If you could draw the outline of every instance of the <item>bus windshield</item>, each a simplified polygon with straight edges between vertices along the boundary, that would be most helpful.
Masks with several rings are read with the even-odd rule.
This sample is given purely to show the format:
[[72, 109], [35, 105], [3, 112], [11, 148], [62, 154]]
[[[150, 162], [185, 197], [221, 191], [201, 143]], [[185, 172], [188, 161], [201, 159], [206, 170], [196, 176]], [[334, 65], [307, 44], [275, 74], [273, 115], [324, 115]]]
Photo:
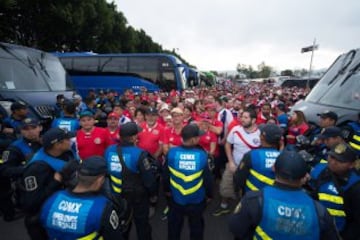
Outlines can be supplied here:
[[14, 48], [1, 43], [0, 52], [0, 90], [13, 91], [64, 91], [67, 89], [66, 82], [66, 72], [56, 57], [46, 53], [26, 48]]

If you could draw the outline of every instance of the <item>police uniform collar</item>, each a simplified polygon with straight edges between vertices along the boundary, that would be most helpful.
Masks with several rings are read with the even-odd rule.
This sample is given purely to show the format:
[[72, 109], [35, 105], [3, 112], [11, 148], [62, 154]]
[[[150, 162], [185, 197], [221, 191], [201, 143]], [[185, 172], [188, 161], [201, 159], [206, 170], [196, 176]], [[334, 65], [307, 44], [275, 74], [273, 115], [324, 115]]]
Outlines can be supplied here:
[[132, 142], [126, 141], [127, 140], [122, 140], [121, 142], [121, 146], [126, 147], [130, 146], [134, 146], [136, 145]]
[[287, 185], [288, 184], [281, 183], [275, 180], [274, 186], [284, 190], [293, 191], [297, 191], [303, 189], [300, 187], [295, 187]]

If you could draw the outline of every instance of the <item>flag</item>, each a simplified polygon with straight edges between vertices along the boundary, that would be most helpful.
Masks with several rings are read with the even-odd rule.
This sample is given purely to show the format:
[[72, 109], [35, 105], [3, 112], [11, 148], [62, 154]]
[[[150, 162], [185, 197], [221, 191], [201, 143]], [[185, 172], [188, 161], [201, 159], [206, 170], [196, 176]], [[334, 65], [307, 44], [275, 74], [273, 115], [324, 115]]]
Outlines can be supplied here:
[[310, 45], [312, 46], [305, 47], [301, 49], [301, 53], [303, 53], [316, 50], [318, 49], [318, 45]]

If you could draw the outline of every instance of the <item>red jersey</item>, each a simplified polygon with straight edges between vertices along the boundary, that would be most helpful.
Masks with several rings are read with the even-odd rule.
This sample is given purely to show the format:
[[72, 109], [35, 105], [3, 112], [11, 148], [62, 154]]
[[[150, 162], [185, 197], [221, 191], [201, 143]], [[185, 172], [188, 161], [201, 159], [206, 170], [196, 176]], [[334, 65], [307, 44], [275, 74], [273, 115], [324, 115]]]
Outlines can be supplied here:
[[211, 143], [216, 143], [217, 145], [217, 138], [216, 134], [208, 130], [208, 131], [204, 132], [206, 133], [200, 137], [199, 145], [204, 148], [205, 151], [210, 152], [210, 147]]
[[137, 146], [147, 151], [154, 156], [155, 152], [159, 149], [160, 144], [163, 144], [164, 134], [164, 127], [161, 125], [157, 123], [152, 128], [148, 127], [148, 123], [144, 122], [139, 126], [143, 129], [138, 135], [138, 142]]
[[182, 143], [181, 131], [178, 133], [177, 134], [174, 128], [167, 128], [166, 130], [165, 128], [164, 141], [163, 139], [164, 144], [168, 144], [171, 146], [169, 147], [176, 146], [180, 146]]
[[295, 138], [288, 138], [287, 141], [288, 144], [295, 144], [296, 142], [296, 137], [296, 136], [301, 135], [303, 135], [309, 128], [309, 126], [304, 122], [297, 126], [290, 126], [288, 129], [288, 135], [293, 136], [295, 137]]
[[119, 128], [116, 128], [116, 130], [112, 132], [109, 128], [106, 128], [107, 131], [110, 137], [110, 145], [119, 143], [120, 139], [120, 138], [119, 134], [120, 130]]
[[79, 155], [82, 160], [94, 155], [98, 155], [103, 156], [104, 154], [105, 149], [109, 146], [111, 142], [109, 134], [107, 130], [103, 128], [97, 127], [93, 127], [95, 128], [91, 131], [92, 132], [86, 133], [82, 130], [77, 131], [76, 140], [77, 140], [77, 144]]
[[241, 125], [241, 122], [238, 120], [234, 118], [234, 120], [229, 124], [228, 128], [228, 132], [229, 132], [236, 126]]

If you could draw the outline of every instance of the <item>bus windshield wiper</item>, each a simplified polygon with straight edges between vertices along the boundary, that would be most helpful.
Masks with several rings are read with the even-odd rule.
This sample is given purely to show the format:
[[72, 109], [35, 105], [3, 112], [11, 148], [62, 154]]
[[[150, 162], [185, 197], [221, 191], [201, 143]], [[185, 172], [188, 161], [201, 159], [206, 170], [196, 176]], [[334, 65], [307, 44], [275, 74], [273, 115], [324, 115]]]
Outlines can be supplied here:
[[98, 72], [103, 72], [104, 67], [110, 62], [112, 61], [113, 57], [109, 57], [102, 65], [98, 67]]
[[1, 43], [0, 42], [0, 47], [6, 52], [12, 56], [17, 60], [23, 64], [27, 67], [31, 69], [34, 73], [36, 77], [37, 76], [36, 69], [35, 71], [34, 65], [31, 61], [29, 57], [27, 57], [27, 59], [28, 63], [27, 63], [22, 59], [12, 52], [12, 49], [5, 45]]
[[48, 72], [44, 63], [45, 55], [44, 53], [41, 53], [40, 60], [38, 58], [37, 61], [39, 64], [42, 71], [50, 78], [51, 78], [50, 74]]
[[359, 62], [356, 66], [351, 69], [350, 69], [348, 74], [345, 78], [341, 83], [340, 86], [341, 86], [352, 76], [359, 71], [360, 67], [360, 63]]
[[[351, 50], [346, 56], [343, 61], [343, 66], [341, 68], [333, 78], [331, 81], [329, 81], [328, 85], [331, 85], [340, 75], [344, 74], [349, 65], [351, 64], [355, 56], [356, 52], [355, 50]], [[344, 64], [346, 59], [347, 59], [350, 54], [350, 60], [345, 64]]]

